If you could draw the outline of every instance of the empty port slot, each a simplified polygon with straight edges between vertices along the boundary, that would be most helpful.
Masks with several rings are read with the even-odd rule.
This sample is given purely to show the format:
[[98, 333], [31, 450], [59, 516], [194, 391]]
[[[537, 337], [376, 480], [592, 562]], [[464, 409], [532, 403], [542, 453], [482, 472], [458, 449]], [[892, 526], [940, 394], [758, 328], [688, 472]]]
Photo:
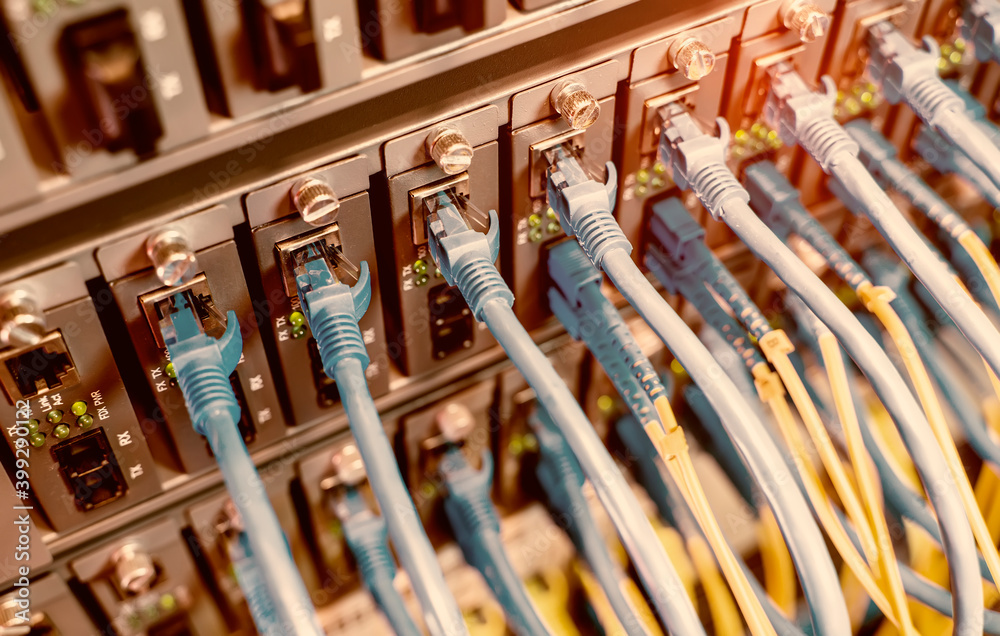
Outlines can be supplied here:
[[321, 407], [329, 407], [339, 403], [340, 399], [339, 390], [335, 381], [326, 375], [318, 348], [318, 344], [315, 338], [310, 338], [308, 342], [308, 348], [314, 385], [317, 393], [317, 401]]
[[53, 447], [53, 454], [60, 467], [64, 479], [74, 496], [77, 507], [85, 512], [109, 503], [123, 496], [127, 490], [127, 485], [103, 429], [99, 428]]
[[80, 377], [60, 331], [54, 331], [49, 334], [36, 346], [10, 350], [0, 355], [3, 363], [0, 367], [0, 381], [11, 400], [27, 399], [42, 395], [54, 390], [74, 386], [80, 382]]
[[445, 285], [441, 285], [429, 291], [428, 300], [431, 323], [432, 354], [434, 358], [440, 360], [455, 352], [472, 347], [475, 330], [474, 320], [471, 311], [456, 289]]
[[[155, 151], [157, 141], [164, 135], [151, 91], [147, 90], [148, 80], [139, 48], [126, 11], [118, 10], [71, 26], [65, 30], [63, 42], [67, 68], [78, 108], [88, 113], [93, 129], [91, 143], [115, 151], [130, 148], [139, 156], [147, 155]], [[132, 96], [127, 108], [120, 108], [123, 96]]]
[[460, 26], [466, 31], [474, 31], [480, 29], [485, 25], [484, 0], [417, 0], [414, 4], [417, 23], [420, 31], [430, 34], [436, 33], [453, 27]]

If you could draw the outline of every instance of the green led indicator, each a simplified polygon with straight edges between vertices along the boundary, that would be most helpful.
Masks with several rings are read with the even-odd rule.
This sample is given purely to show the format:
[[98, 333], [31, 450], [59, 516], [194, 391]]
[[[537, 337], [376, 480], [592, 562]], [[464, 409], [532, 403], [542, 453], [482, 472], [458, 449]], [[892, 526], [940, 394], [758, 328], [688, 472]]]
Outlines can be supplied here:
[[646, 195], [647, 193], [647, 187], [643, 185], [640, 185], [635, 188], [635, 195], [641, 197]]
[[39, 420], [35, 419], [30, 419], [27, 423], [27, 427], [29, 434], [33, 434], [37, 432], [40, 424]]
[[511, 439], [508, 445], [508, 452], [512, 455], [516, 457], [520, 456], [524, 451], [523, 440], [521, 436], [518, 436]]
[[421, 259], [417, 259], [413, 264], [413, 271], [417, 274], [422, 274], [426, 273], [427, 269], [427, 265], [425, 261]]
[[53, 428], [52, 433], [56, 438], [60, 439], [64, 439], [68, 437], [70, 433], [70, 428], [65, 424], [58, 424]]
[[542, 216], [537, 214], [533, 214], [529, 216], [528, 221], [529, 227], [533, 227], [532, 228], [540, 226], [542, 222]]
[[72, 404], [71, 409], [72, 414], [77, 416], [82, 415], [87, 412], [88, 407], [86, 402], [82, 401], [77, 401]]
[[542, 232], [540, 228], [534, 228], [529, 232], [529, 237], [532, 242], [539, 242], [542, 238]]
[[93, 423], [93, 417], [90, 415], [85, 413], [77, 418], [76, 422], [78, 426], [84, 429], [89, 428]]
[[429, 277], [426, 275], [421, 275], [416, 277], [414, 281], [415, 285], [420, 286], [427, 284]]
[[555, 210], [553, 208], [549, 207], [546, 213], [546, 217], [551, 220], [556, 220], [557, 218], [557, 214]]
[[443, 275], [440, 269], [441, 268], [435, 268], [435, 277], [439, 278], [443, 277]]
[[296, 339], [300, 339], [306, 335], [307, 331], [306, 327], [303, 325], [299, 325], [292, 328], [292, 336]]
[[167, 593], [160, 597], [159, 603], [160, 607], [167, 612], [171, 612], [177, 609], [177, 602], [176, 598], [171, 594]]
[[636, 173], [636, 181], [641, 184], [647, 183], [650, 178], [649, 170], [641, 169]]
[[558, 233], [561, 229], [559, 224], [555, 222], [550, 222], [546, 228], [548, 232], [553, 234]]
[[305, 317], [303, 313], [298, 311], [290, 313], [289, 322], [293, 327], [297, 327], [303, 325], [305, 322]]
[[666, 166], [663, 162], [658, 162], [654, 165], [653, 169], [655, 173], [660, 175], [665, 174], [666, 170]]
[[173, 379], [176, 378], [176, 371], [173, 363], [171, 362], [165, 366], [165, 372], [168, 377]]
[[45, 434], [35, 432], [29, 436], [29, 441], [31, 445], [37, 448], [43, 446], [45, 443]]
[[47, 421], [53, 424], [57, 424], [62, 420], [63, 416], [63, 412], [57, 409], [51, 411], [47, 413], [46, 417]]

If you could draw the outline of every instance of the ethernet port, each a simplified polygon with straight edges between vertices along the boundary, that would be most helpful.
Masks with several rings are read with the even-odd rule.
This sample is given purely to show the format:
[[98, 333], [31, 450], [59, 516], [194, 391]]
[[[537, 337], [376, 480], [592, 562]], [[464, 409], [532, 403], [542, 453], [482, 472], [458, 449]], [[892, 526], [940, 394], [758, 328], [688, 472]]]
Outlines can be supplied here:
[[52, 331], [36, 345], [7, 351], [0, 355], [0, 381], [11, 401], [32, 398], [57, 390], [74, 386], [80, 382], [80, 377], [63, 337], [59, 331]]
[[308, 352], [313, 380], [317, 395], [317, 401], [321, 407], [329, 407], [339, 403], [340, 399], [339, 389], [335, 381], [326, 374], [319, 351], [317, 342], [315, 338], [310, 338], [308, 342]]
[[472, 347], [475, 330], [474, 320], [469, 307], [456, 289], [444, 284], [429, 290], [428, 297], [431, 327], [432, 355], [436, 360], [440, 360], [458, 351]]
[[64, 480], [74, 496], [77, 507], [83, 511], [88, 511], [119, 499], [127, 492], [127, 485], [103, 428], [98, 428], [53, 447], [53, 454], [60, 467]]

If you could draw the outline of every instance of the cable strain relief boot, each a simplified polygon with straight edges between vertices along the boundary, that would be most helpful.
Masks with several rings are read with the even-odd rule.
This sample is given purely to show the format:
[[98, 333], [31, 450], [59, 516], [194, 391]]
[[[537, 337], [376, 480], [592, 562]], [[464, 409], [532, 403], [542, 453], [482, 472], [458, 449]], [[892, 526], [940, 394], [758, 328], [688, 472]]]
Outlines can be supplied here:
[[798, 140], [799, 145], [818, 163], [826, 174], [830, 174], [833, 166], [844, 156], [856, 157], [858, 153], [858, 145], [832, 116], [817, 118], [802, 128]]
[[344, 535], [354, 557], [359, 572], [369, 588], [377, 587], [375, 582], [382, 579], [391, 583], [395, 576], [396, 566], [388, 546], [386, 525], [382, 517], [372, 514], [368, 514], [361, 518], [356, 517], [346, 520], [343, 524]]
[[691, 188], [716, 220], [720, 220], [724, 213], [724, 204], [731, 199], [737, 199], [749, 204], [750, 196], [728, 167], [723, 163], [706, 166], [691, 178]]
[[612, 215], [617, 189], [617, 170], [612, 162], [606, 164], [607, 175], [605, 183], [590, 179], [576, 158], [560, 152], [554, 162], [548, 169], [547, 192], [550, 206], [557, 212], [561, 226], [568, 236], [575, 236], [593, 263], [599, 268], [605, 255], [616, 248], [631, 254], [632, 246]]
[[730, 132], [728, 123], [721, 117], [716, 120], [719, 133], [718, 137], [704, 133], [684, 106], [672, 103], [661, 109], [660, 114], [664, 121], [660, 144], [661, 159], [669, 165], [675, 182], [679, 187], [692, 190], [715, 220], [720, 220], [725, 203], [734, 198], [749, 203], [749, 195], [726, 165], [725, 160]]
[[448, 493], [444, 503], [445, 509], [459, 542], [468, 545], [475, 542], [480, 534], [487, 530], [499, 533], [500, 523], [496, 510], [490, 498], [493, 466], [492, 457], [488, 450], [482, 449], [482, 467], [478, 471], [469, 464], [459, 448], [453, 447], [446, 452], [441, 464], [441, 473]]
[[494, 265], [499, 249], [499, 224], [496, 210], [489, 210], [490, 225], [487, 233], [483, 234], [470, 228], [461, 214], [450, 200], [442, 198], [433, 215], [428, 217], [428, 233], [431, 256], [438, 265], [447, 283], [458, 288], [477, 320], [482, 320], [482, 312], [488, 302], [498, 300], [510, 307], [514, 300], [513, 294]]
[[920, 119], [932, 127], [937, 128], [943, 119], [958, 115], [967, 116], [964, 100], [953, 92], [936, 74], [918, 78], [910, 87], [907, 96], [907, 102]]
[[164, 337], [176, 373], [176, 377], [187, 407], [194, 429], [200, 434], [205, 435], [210, 425], [219, 420], [221, 414], [225, 414], [229, 422], [235, 422], [239, 420], [241, 410], [229, 379], [239, 361], [242, 349], [242, 339], [236, 313], [230, 309], [227, 315], [226, 331], [220, 339], [216, 340], [201, 332], [194, 309], [178, 301], [178, 311], [173, 315], [174, 333]]
[[317, 343], [321, 361], [323, 361], [325, 373], [332, 378], [334, 367], [340, 359], [351, 357], [357, 359], [364, 369], [368, 367], [370, 360], [359, 326], [354, 316], [343, 313], [321, 311], [317, 311], [310, 322], [310, 326]]
[[352, 287], [337, 281], [333, 276], [327, 262], [323, 259], [318, 259], [305, 264], [305, 268], [296, 278], [299, 298], [316, 342], [325, 371], [332, 379], [334, 367], [339, 360], [348, 357], [356, 358], [365, 369], [370, 360], [358, 323], [367, 309], [371, 297], [369, 269], [365, 261], [360, 265], [358, 282]]

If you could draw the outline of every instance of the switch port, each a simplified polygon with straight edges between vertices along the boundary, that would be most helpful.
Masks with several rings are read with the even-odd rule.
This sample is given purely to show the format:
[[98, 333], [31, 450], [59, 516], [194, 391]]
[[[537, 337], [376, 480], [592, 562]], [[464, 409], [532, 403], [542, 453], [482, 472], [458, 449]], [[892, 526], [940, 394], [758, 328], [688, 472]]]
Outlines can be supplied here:
[[55, 390], [71, 387], [80, 382], [80, 377], [63, 337], [59, 331], [52, 331], [38, 344], [31, 347], [9, 350], [0, 355], [0, 381], [11, 401], [34, 398]]
[[257, 2], [243, 2], [244, 9], [249, 12], [248, 20], [254, 46], [250, 47], [254, 58], [260, 84], [265, 90], [276, 92], [297, 85], [304, 92], [310, 92], [321, 87], [316, 44], [307, 0], [257, 0]]
[[453, 27], [460, 26], [466, 31], [473, 31], [483, 28], [485, 24], [485, 0], [416, 0], [414, 7], [418, 27], [421, 32], [431, 34], [437, 33]]
[[466, 200], [470, 196], [469, 181], [469, 173], [461, 173], [450, 178], [413, 190], [409, 192], [409, 205], [410, 209], [412, 238], [414, 245], [424, 245], [428, 243], [427, 230], [427, 206], [425, 202], [430, 198], [445, 190], [450, 190]]
[[455, 288], [443, 284], [430, 290], [428, 294], [428, 301], [431, 324], [432, 355], [436, 360], [440, 360], [458, 351], [472, 347], [475, 333], [475, 325], [471, 310]]
[[296, 256], [301, 254], [307, 247], [316, 244], [319, 250], [323, 251], [333, 272], [339, 280], [351, 284], [357, 282], [360, 274], [359, 268], [343, 256], [339, 225], [334, 223], [326, 227], [279, 242], [275, 244], [276, 257], [281, 270], [285, 292], [289, 298], [297, 297], [297, 291], [295, 269], [298, 264]]
[[578, 157], [582, 157], [584, 148], [584, 130], [572, 130], [560, 135], [530, 145], [530, 161], [529, 165], [530, 177], [529, 193], [532, 198], [545, 197], [547, 193], [547, 170], [550, 164], [545, 155], [546, 151], [553, 149], [561, 145], [566, 144], [568, 148], [576, 152]]
[[165, 287], [141, 296], [139, 301], [155, 340], [159, 348], [166, 348], [160, 329], [160, 321], [166, 316], [173, 312], [173, 298], [178, 292], [193, 295], [193, 304], [206, 334], [216, 338], [221, 337], [225, 330], [225, 318], [214, 305], [210, 288], [204, 273], [198, 275], [187, 284], [174, 287]]
[[[71, 69], [71, 79], [76, 85], [75, 96], [82, 97], [83, 107], [88, 109], [95, 136], [100, 136], [94, 144], [114, 151], [130, 148], [139, 156], [151, 154], [156, 150], [156, 143], [164, 134], [155, 106], [152, 92], [147, 89], [146, 73], [134, 33], [125, 10], [118, 10], [69, 27], [65, 32], [64, 40], [67, 68]], [[132, 99], [127, 108], [123, 108], [123, 96], [132, 96], [142, 94], [142, 99]]]
[[339, 390], [335, 381], [326, 374], [321, 358], [317, 342], [315, 338], [310, 338], [308, 342], [308, 350], [313, 380], [317, 395], [317, 402], [322, 407], [329, 407], [339, 403], [340, 399]]
[[65, 482], [74, 495], [76, 506], [84, 512], [112, 502], [123, 496], [128, 488], [103, 428], [98, 428], [53, 447], [53, 455], [58, 463]]

